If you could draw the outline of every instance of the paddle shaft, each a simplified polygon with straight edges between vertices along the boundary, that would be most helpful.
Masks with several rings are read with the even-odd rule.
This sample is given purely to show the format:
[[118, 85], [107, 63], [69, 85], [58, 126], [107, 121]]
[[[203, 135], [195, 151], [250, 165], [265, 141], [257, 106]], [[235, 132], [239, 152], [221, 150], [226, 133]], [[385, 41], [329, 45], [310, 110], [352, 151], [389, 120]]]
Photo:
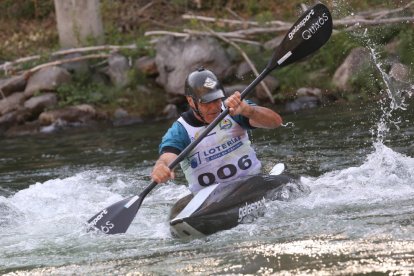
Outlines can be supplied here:
[[[172, 170], [177, 165], [200, 143], [203, 138], [209, 134], [214, 127], [229, 114], [229, 108], [227, 107], [223, 112], [210, 123], [200, 135], [197, 139], [192, 142], [176, 157], [174, 161], [170, 163], [168, 167]], [[256, 79], [245, 88], [241, 94], [241, 98], [242, 100], [270, 73], [273, 69], [265, 68], [262, 73], [258, 75]], [[157, 183], [154, 181], [140, 194], [141, 202], [147, 194], [154, 188], [156, 187]]]
[[[279, 67], [285, 66], [303, 58], [314, 52], [326, 43], [331, 35], [332, 31], [332, 17], [327, 7], [320, 3], [318, 3], [303, 14], [291, 28], [281, 43], [275, 50], [271, 59], [266, 67], [263, 71], [241, 94], [242, 100], [273, 70]], [[115, 203], [99, 212], [88, 221], [92, 227], [96, 228], [107, 234], [125, 233], [135, 216], [143, 200], [146, 196], [157, 184], [154, 180], [139, 196], [133, 196]], [[213, 128], [229, 114], [229, 109], [225, 107], [225, 110], [206, 127], [199, 137], [187, 146], [168, 166], [171, 170], [187, 156], [201, 141], [206, 136], [211, 132]]]

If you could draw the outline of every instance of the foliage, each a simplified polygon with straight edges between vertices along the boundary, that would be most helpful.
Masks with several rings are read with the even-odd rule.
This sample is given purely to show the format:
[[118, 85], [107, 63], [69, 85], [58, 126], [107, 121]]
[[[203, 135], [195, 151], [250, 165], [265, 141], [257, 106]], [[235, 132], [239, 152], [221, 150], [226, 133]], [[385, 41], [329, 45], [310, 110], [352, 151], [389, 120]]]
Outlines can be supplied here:
[[414, 53], [413, 55], [414, 49], [414, 29], [409, 26], [404, 27], [400, 33], [399, 32], [398, 38], [400, 42], [398, 48], [399, 55], [402, 62], [410, 66], [412, 71], [414, 71]]
[[40, 19], [44, 18], [48, 16], [54, 12], [54, 7], [53, 0], [33, 0], [29, 1], [25, 0], [2, 0], [0, 3], [0, 10], [2, 11], [0, 14], [0, 19], [9, 19], [7, 20], [14, 19], [21, 20], [36, 19]]
[[[137, 50], [123, 50], [119, 52], [132, 60], [144, 55], [155, 56], [155, 50], [150, 40], [154, 38], [143, 35], [148, 30], [157, 30], [180, 31], [186, 27], [203, 31], [203, 24], [195, 20], [182, 20], [181, 15], [185, 13], [193, 13], [221, 18], [235, 19], [236, 16], [248, 20], [255, 20], [261, 24], [274, 20], [284, 20], [293, 21], [302, 11], [301, 4], [311, 5], [316, 2], [295, 0], [290, 1], [256, 0], [237, 1], [223, 0], [201, 0], [199, 7], [194, 0], [153, 1], [139, 0], [125, 0], [121, 1], [101, 0], [101, 10], [104, 26], [106, 43], [120, 45], [135, 43]], [[392, 41], [398, 41], [397, 54], [400, 61], [414, 69], [414, 56], [412, 52], [414, 41], [414, 29], [409, 24], [390, 25], [336, 32], [327, 44], [320, 50], [302, 62], [283, 68], [272, 73], [281, 82], [281, 91], [276, 94], [280, 100], [290, 97], [299, 87], [312, 86], [332, 90], [331, 80], [335, 71], [352, 49], [359, 46], [365, 46], [369, 44], [385, 45]], [[58, 48], [58, 36], [55, 26], [53, 0], [1, 0], [0, 5], [0, 30], [0, 60], [10, 60], [21, 57], [53, 51]], [[75, 76], [73, 82], [59, 88], [59, 95], [63, 105], [87, 103], [108, 107], [123, 105], [141, 113], [152, 114], [162, 108], [166, 101], [163, 91], [152, 83], [153, 79], [148, 79], [132, 70], [130, 74], [131, 83], [126, 88], [118, 89], [103, 83], [92, 82], [92, 76]], [[365, 1], [351, 0], [326, 0], [325, 4], [332, 8], [334, 18], [339, 18], [366, 10], [393, 8], [397, 5], [402, 6], [405, 2], [370, 0]], [[351, 81], [355, 93], [370, 93], [381, 86], [375, 83], [376, 75], [374, 68], [368, 68]], [[239, 44], [254, 62], [259, 71], [264, 68], [271, 55], [271, 51], [264, 51], [261, 47]], [[234, 26], [223, 24], [208, 25], [217, 31], [226, 31], [233, 30]], [[273, 38], [275, 34], [262, 34], [255, 39], [263, 43]], [[152, 89], [150, 93], [139, 84], [144, 83]], [[38, 62], [48, 59], [47, 55]], [[90, 39], [89, 44], [94, 45], [94, 41]]]
[[350, 84], [353, 90], [352, 93], [347, 93], [345, 97], [349, 99], [349, 100], [353, 100], [353, 98], [357, 98], [359, 100], [369, 100], [385, 87], [382, 81], [379, 81], [381, 78], [380, 74], [373, 64], [368, 64], [357, 74], [350, 80]]
[[352, 49], [359, 46], [358, 42], [344, 33], [339, 33], [332, 36], [332, 38], [321, 49], [311, 56], [303, 61], [299, 64], [288, 66], [279, 70], [274, 73], [281, 82], [281, 92], [289, 95], [301, 87], [308, 86], [313, 86], [321, 88], [330, 89], [331, 87], [331, 77]]
[[75, 74], [71, 82], [67, 84], [64, 84], [58, 87], [57, 92], [59, 99], [59, 103], [61, 106], [81, 104], [81, 103], [96, 104], [105, 104], [111, 102], [115, 97], [117, 93], [116, 89], [109, 87], [103, 83], [99, 82], [92, 81], [92, 75], [88, 74]]

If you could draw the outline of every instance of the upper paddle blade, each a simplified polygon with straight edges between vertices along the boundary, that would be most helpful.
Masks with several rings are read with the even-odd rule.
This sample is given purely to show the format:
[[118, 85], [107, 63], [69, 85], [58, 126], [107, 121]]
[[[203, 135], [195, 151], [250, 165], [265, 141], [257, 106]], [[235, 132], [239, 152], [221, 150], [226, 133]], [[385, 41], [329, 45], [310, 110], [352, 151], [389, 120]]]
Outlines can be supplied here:
[[104, 209], [88, 220], [89, 226], [89, 230], [96, 229], [101, 231], [106, 234], [112, 234], [125, 233], [135, 216], [143, 200], [138, 196], [134, 196], [120, 201]]
[[305, 57], [314, 52], [325, 44], [329, 39], [332, 33], [332, 17], [328, 9], [325, 5], [319, 3], [306, 11], [291, 28], [282, 42], [275, 51], [272, 58], [266, 67], [272, 70], [279, 66], [285, 66]]

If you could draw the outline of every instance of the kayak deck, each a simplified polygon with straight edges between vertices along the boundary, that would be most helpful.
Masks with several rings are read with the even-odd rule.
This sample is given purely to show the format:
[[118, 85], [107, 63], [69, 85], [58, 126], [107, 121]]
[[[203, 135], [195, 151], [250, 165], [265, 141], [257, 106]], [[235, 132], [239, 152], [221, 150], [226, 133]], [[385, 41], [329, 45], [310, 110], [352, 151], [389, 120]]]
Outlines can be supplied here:
[[218, 231], [229, 229], [236, 226], [240, 223], [251, 222], [256, 218], [264, 215], [265, 209], [265, 202], [268, 200], [284, 200], [283, 191], [283, 187], [290, 183], [298, 183], [298, 179], [286, 174], [278, 175], [259, 175], [247, 177], [238, 181], [229, 183], [215, 184], [201, 190], [195, 196], [191, 194], [184, 197], [177, 201], [172, 208], [170, 214], [170, 227], [173, 235], [182, 238], [196, 238], [212, 234]]

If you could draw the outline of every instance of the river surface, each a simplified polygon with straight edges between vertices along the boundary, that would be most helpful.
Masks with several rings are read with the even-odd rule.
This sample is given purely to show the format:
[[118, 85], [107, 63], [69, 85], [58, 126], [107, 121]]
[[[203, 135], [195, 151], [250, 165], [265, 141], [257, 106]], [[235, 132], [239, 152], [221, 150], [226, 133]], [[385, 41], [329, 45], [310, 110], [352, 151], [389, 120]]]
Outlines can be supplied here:
[[303, 183], [309, 187], [310, 194], [287, 202], [273, 201], [266, 203], [267, 213], [255, 221], [199, 239], [187, 241], [172, 238], [167, 220], [170, 207], [188, 192], [181, 172], [175, 181], [159, 186], [148, 195], [127, 233], [109, 236], [87, 233], [85, 223], [90, 217], [109, 205], [131, 195], [138, 194], [151, 182], [148, 176], [157, 156], [158, 143], [170, 122], [147, 124], [118, 128], [81, 129], [54, 134], [0, 139], [0, 274], [23, 275], [40, 275], [47, 274], [66, 275], [81, 274], [85, 275], [154, 274], [158, 275], [209, 274], [228, 274], [333, 275], [376, 272], [402, 275], [414, 272], [414, 105], [407, 100], [403, 108], [395, 108], [390, 101], [375, 102], [371, 104], [333, 104], [320, 108], [284, 116], [284, 126], [274, 130], [255, 130], [252, 135], [252, 140], [267, 172], [277, 162], [285, 162], [290, 172], [302, 176]]

